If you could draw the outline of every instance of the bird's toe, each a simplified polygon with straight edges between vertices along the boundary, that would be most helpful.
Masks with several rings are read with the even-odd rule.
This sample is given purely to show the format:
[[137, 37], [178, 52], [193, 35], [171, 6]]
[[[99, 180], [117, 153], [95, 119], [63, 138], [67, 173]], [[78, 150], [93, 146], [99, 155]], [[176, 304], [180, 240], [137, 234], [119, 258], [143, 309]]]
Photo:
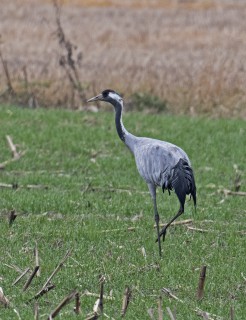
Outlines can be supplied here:
[[[163, 242], [164, 242], [166, 234], [166, 228], [163, 228], [159, 234], [159, 238], [163, 237]], [[157, 237], [156, 242], [158, 242], [158, 238]]]

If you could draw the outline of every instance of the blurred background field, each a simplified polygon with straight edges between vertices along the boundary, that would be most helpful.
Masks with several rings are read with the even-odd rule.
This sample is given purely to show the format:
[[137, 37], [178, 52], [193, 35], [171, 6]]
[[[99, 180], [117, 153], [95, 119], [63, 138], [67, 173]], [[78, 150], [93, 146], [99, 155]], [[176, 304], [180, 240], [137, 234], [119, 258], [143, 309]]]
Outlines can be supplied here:
[[[195, 115], [204, 114], [217, 117], [246, 117], [246, 18], [246, 1], [214, 0], [187, 1], [183, 0], [155, 1], [83, 0], [62, 1], [57, 4], [60, 8], [59, 21], [67, 41], [71, 44], [71, 58], [76, 69], [77, 77], [74, 84], [69, 77], [69, 71], [72, 75], [71, 65], [66, 64], [68, 52], [58, 35], [57, 12], [52, 1], [30, 0], [12, 1], [2, 0], [0, 14], [0, 45], [1, 53], [0, 74], [0, 97], [2, 102], [9, 102], [22, 105], [53, 107], [83, 108], [86, 99], [106, 88], [112, 88], [125, 95], [128, 109], [146, 109], [156, 111], [165, 110], [174, 114], [186, 114]], [[14, 94], [8, 91], [11, 84]], [[6, 74], [6, 68], [9, 75], [10, 85]]]

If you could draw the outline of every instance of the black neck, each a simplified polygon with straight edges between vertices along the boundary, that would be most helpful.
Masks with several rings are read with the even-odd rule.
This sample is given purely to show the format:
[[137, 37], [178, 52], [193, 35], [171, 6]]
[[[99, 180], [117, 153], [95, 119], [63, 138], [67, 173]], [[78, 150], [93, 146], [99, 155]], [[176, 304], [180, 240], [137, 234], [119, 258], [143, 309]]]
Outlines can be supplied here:
[[114, 104], [115, 110], [115, 120], [116, 128], [118, 135], [123, 142], [125, 142], [125, 137], [126, 131], [122, 122], [122, 106], [119, 102], [115, 102]]

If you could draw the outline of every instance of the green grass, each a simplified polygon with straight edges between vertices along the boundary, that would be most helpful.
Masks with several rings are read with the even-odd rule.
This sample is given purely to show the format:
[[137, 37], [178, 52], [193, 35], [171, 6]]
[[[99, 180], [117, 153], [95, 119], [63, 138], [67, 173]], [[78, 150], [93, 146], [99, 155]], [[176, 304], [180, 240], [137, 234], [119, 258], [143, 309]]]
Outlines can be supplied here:
[[[18, 183], [19, 189], [0, 188], [0, 285], [11, 304], [9, 308], [0, 307], [0, 319], [18, 319], [14, 308], [19, 312], [21, 319], [33, 319], [33, 302], [27, 303], [39, 290], [65, 254], [67, 250], [72, 249], [71, 255], [52, 281], [57, 287], [39, 299], [40, 319], [45, 319], [61, 300], [75, 287], [82, 293], [86, 290], [96, 293], [100, 292], [98, 278], [101, 273], [106, 276], [105, 289], [106, 296], [112, 291], [115, 301], [105, 301], [104, 312], [111, 318], [120, 319], [123, 292], [127, 284], [132, 290], [132, 298], [126, 315], [126, 319], [150, 319], [147, 310], [153, 308], [157, 317], [157, 301], [162, 287], [169, 288], [183, 303], [163, 295], [163, 309], [167, 320], [166, 307], [176, 310], [177, 319], [199, 319], [198, 315], [193, 311], [196, 307], [229, 320], [230, 305], [234, 307], [236, 320], [245, 319], [246, 309], [245, 297], [246, 289], [245, 277], [246, 236], [239, 232], [246, 230], [245, 209], [245, 197], [233, 196], [226, 197], [216, 190], [225, 188], [234, 190], [235, 164], [241, 172], [245, 172], [245, 155], [246, 135], [245, 122], [241, 120], [217, 120], [159, 115], [147, 115], [136, 113], [125, 114], [125, 126], [136, 135], [154, 137], [170, 141], [181, 146], [189, 154], [195, 171], [198, 194], [198, 204], [196, 213], [191, 202], [187, 202], [185, 214], [179, 219], [193, 219], [193, 227], [209, 230], [205, 233], [192, 232], [185, 226], [170, 227], [163, 245], [163, 259], [159, 259], [151, 200], [144, 182], [138, 175], [133, 158], [116, 135], [112, 113], [100, 112], [96, 114], [58, 110], [33, 110], [2, 106], [0, 110], [0, 164], [11, 157], [5, 136], [10, 135], [20, 151], [26, 150], [25, 155], [18, 161], [8, 164], [5, 169], [0, 171], [0, 183]], [[40, 259], [41, 277], [35, 278], [26, 292], [21, 291], [26, 278], [16, 285], [12, 286], [19, 273], [6, 265], [15, 265], [23, 270], [28, 267], [34, 268], [33, 250], [37, 241]], [[178, 208], [178, 200], [174, 194], [169, 197], [158, 191], [158, 204], [162, 223], [172, 217]], [[71, 304], [62, 309], [58, 318], [65, 319], [85, 318], [93, 307], [96, 297], [81, 296], [83, 316], [76, 317]], [[196, 296], [200, 267], [207, 264], [207, 274], [204, 299], [198, 303]], [[18, 215], [12, 226], [8, 225], [8, 215], [11, 209], [15, 209]], [[26, 189], [29, 184], [46, 185], [47, 189]], [[241, 191], [246, 191], [245, 178], [242, 173]], [[127, 231], [127, 227], [136, 227], [135, 231]], [[141, 252], [144, 246], [146, 253], [146, 260]], [[133, 220], [139, 214], [139, 219]]]

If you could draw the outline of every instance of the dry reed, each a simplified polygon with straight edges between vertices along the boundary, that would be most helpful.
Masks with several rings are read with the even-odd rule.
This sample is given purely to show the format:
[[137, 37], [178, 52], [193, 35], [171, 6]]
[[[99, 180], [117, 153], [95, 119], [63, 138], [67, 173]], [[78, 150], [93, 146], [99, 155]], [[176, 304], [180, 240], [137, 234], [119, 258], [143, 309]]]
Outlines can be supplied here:
[[[74, 0], [62, 6], [61, 23], [66, 36], [76, 47], [74, 53], [79, 62], [79, 78], [88, 97], [108, 87], [125, 94], [127, 102], [135, 92], [145, 92], [166, 101], [171, 113], [208, 114], [214, 116], [235, 117], [246, 117], [246, 61], [246, 18], [246, 1], [215, 0], [211, 1], [153, 1], [148, 2], [135, 0], [121, 5], [119, 1], [88, 1]], [[21, 104], [33, 106], [32, 97], [38, 101], [34, 105], [50, 106], [81, 107], [79, 96], [74, 96], [74, 91], [63, 69], [59, 65], [60, 48], [55, 35], [56, 28], [54, 8], [51, 1], [32, 0], [12, 1], [2, 0], [3, 4], [0, 13], [0, 24], [1, 30], [0, 47], [3, 57], [7, 62], [9, 75], [14, 89], [18, 96]], [[0, 70], [0, 98], [5, 101], [6, 79], [2, 64]], [[25, 95], [27, 86], [29, 94]]]

